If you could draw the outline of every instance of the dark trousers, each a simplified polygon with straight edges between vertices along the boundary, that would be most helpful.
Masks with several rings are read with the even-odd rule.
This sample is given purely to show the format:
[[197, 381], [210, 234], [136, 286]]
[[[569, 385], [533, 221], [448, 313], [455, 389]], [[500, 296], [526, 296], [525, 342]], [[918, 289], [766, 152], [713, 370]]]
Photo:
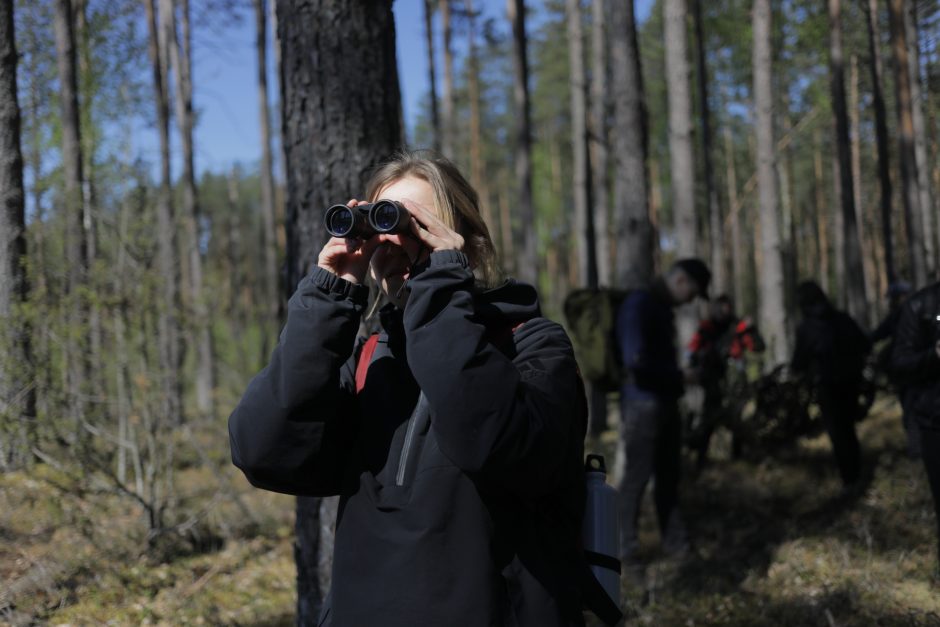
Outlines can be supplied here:
[[654, 499], [664, 550], [670, 552], [684, 549], [688, 545], [686, 533], [677, 508], [678, 492], [681, 464], [681, 434], [680, 417], [676, 401], [667, 400], [639, 400], [625, 399], [622, 405], [621, 442], [624, 463], [618, 487], [621, 497], [621, 555], [625, 561], [635, 560], [638, 550], [638, 519], [643, 495], [650, 478], [654, 480]]
[[926, 469], [933, 500], [937, 527], [938, 557], [938, 568], [940, 568], [940, 430], [920, 429], [920, 435], [921, 455]]
[[910, 390], [904, 387], [900, 387], [897, 392], [902, 410], [902, 423], [905, 431], [908, 455], [912, 458], [917, 458], [921, 456], [920, 430], [910, 410], [911, 396]]
[[819, 388], [819, 403], [823, 421], [831, 442], [835, 459], [844, 485], [848, 486], [857, 482], [860, 476], [861, 458], [860, 447], [855, 428], [855, 423], [858, 412], [858, 386], [854, 384], [829, 384]]

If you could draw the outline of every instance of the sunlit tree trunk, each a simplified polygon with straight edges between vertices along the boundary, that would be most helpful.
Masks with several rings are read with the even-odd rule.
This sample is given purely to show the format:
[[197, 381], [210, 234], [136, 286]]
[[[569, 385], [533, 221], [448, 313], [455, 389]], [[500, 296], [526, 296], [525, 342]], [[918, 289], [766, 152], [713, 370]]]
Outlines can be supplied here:
[[770, 0], [755, 0], [753, 8], [753, 61], [757, 151], [758, 192], [760, 211], [760, 244], [761, 248], [760, 289], [760, 317], [772, 364], [784, 363], [789, 357], [789, 345], [786, 333], [786, 313], [784, 295], [784, 278], [779, 230], [778, 202], [774, 167], [775, 151], [773, 124], [772, 57], [771, 43], [772, 39]]
[[[283, 68], [281, 98], [287, 161], [288, 251], [289, 285], [294, 286], [307, 273], [327, 239], [322, 217], [326, 207], [362, 193], [369, 171], [402, 145], [401, 110], [395, 49], [394, 20], [390, 0], [364, 3], [357, 0], [277, 0], [278, 22]], [[321, 513], [320, 498], [297, 497], [295, 557], [298, 581], [297, 625], [315, 625], [323, 595], [317, 578], [322, 534], [331, 535], [329, 507]]]
[[591, 172], [588, 153], [586, 81], [583, 42], [582, 14], [579, 0], [567, 0], [566, 7], [569, 60], [572, 141], [574, 174], [573, 181], [574, 211], [579, 282], [581, 286], [597, 287], [596, 246], [592, 213], [591, 192]]
[[693, 154], [691, 100], [689, 85], [690, 74], [687, 47], [687, 13], [686, 0], [663, 0], [665, 60], [668, 110], [671, 198], [677, 244], [677, 256], [683, 257], [697, 255], [699, 246], [697, 217], [695, 209], [695, 180]]
[[611, 83], [614, 111], [611, 132], [612, 141], [611, 152], [613, 179], [613, 203], [612, 216], [614, 240], [618, 243], [612, 282], [618, 286], [632, 288], [646, 284], [652, 277], [654, 269], [654, 246], [649, 204], [646, 166], [647, 136], [641, 69], [633, 0], [611, 3], [611, 18], [610, 43]]
[[513, 85], [513, 103], [515, 123], [514, 159], [518, 202], [516, 214], [518, 222], [515, 240], [519, 245], [517, 249], [517, 274], [523, 280], [533, 284], [537, 284], [540, 267], [537, 248], [537, 235], [532, 194], [531, 106], [528, 85], [529, 78], [526, 27], [526, 8], [524, 0], [507, 0], [507, 15], [512, 28], [514, 76]]
[[468, 39], [467, 68], [467, 79], [468, 95], [470, 102], [470, 140], [471, 184], [479, 195], [483, 217], [491, 232], [495, 234], [497, 225], [494, 218], [490, 201], [489, 184], [483, 153], [483, 140], [480, 83], [480, 68], [476, 40], [476, 19], [477, 15], [472, 0], [465, 0], [465, 8], [467, 12], [467, 35]]
[[737, 187], [737, 177], [735, 163], [733, 140], [730, 126], [724, 125], [725, 158], [726, 162], [726, 178], [729, 207], [729, 217], [732, 246], [731, 254], [732, 264], [732, 277], [734, 300], [737, 307], [742, 307], [744, 302], [744, 255], [740, 221], [740, 215], [741, 210]]
[[169, 123], [169, 106], [167, 76], [166, 42], [160, 34], [156, 13], [155, 0], [143, 0], [146, 13], [149, 36], [148, 48], [151, 65], [160, 158], [160, 178], [156, 203], [157, 227], [157, 265], [160, 273], [162, 298], [158, 308], [157, 321], [157, 331], [160, 361], [162, 412], [165, 418], [177, 422], [181, 417], [182, 397], [178, 370], [181, 364], [180, 332], [178, 314], [180, 308], [179, 269], [176, 254], [176, 231], [172, 201]]
[[[189, 0], [161, 0], [160, 14], [166, 34], [170, 65], [175, 81], [174, 97], [177, 123], [181, 138], [182, 154], [182, 213], [184, 254], [180, 256], [187, 261], [189, 302], [192, 314], [196, 354], [196, 395], [197, 409], [202, 417], [211, 416], [213, 408], [214, 368], [208, 310], [204, 292], [202, 259], [200, 251], [198, 220], [199, 216], [198, 197], [194, 164], [194, 126], [191, 37]], [[181, 37], [177, 36], [176, 10], [179, 6]]]

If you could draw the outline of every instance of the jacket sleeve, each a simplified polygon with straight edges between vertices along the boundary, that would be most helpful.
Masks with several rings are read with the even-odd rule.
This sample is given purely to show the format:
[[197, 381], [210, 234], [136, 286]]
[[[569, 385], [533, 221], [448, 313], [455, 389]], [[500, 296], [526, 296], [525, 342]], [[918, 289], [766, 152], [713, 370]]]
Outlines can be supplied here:
[[535, 497], [552, 491], [566, 480], [563, 471], [574, 447], [583, 441], [586, 407], [571, 343], [561, 326], [539, 317], [527, 322], [515, 333], [516, 357], [511, 360], [487, 340], [485, 326], [475, 319], [472, 291], [474, 281], [464, 254], [454, 250], [432, 252], [429, 268], [410, 281], [411, 292], [404, 317], [408, 346], [408, 364], [431, 406], [432, 426], [442, 452], [464, 472], [497, 479], [506, 487]]
[[912, 302], [908, 301], [904, 306], [896, 329], [891, 360], [891, 373], [901, 381], [914, 384], [937, 379], [940, 374], [940, 358], [936, 353], [934, 336], [926, 329]]
[[302, 280], [288, 304], [287, 320], [269, 363], [251, 382], [229, 419], [229, 431], [233, 462], [255, 487], [298, 495], [329, 495], [338, 493], [344, 462], [356, 430], [354, 375], [356, 332], [369, 293], [366, 287], [350, 283], [321, 268], [317, 268]]

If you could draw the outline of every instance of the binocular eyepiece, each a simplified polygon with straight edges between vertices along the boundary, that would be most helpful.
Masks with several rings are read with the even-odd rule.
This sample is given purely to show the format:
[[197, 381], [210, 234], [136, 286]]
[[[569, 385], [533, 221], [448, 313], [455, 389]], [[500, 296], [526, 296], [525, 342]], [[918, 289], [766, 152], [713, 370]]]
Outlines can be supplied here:
[[331, 207], [327, 210], [324, 217], [326, 229], [333, 237], [346, 238], [367, 238], [377, 234], [399, 233], [407, 230], [410, 213], [402, 204], [391, 200], [379, 200], [374, 203], [365, 204], [354, 207], [339, 204]]

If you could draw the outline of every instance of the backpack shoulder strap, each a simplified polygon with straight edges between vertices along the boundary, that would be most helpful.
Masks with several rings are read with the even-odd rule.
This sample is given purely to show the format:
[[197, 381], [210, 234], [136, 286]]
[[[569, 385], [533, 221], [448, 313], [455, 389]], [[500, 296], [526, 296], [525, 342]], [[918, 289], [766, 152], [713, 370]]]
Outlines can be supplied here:
[[373, 333], [366, 341], [362, 348], [359, 359], [356, 366], [355, 377], [355, 387], [357, 395], [361, 392], [365, 385], [368, 370], [378, 343], [379, 337], [378, 333]]

